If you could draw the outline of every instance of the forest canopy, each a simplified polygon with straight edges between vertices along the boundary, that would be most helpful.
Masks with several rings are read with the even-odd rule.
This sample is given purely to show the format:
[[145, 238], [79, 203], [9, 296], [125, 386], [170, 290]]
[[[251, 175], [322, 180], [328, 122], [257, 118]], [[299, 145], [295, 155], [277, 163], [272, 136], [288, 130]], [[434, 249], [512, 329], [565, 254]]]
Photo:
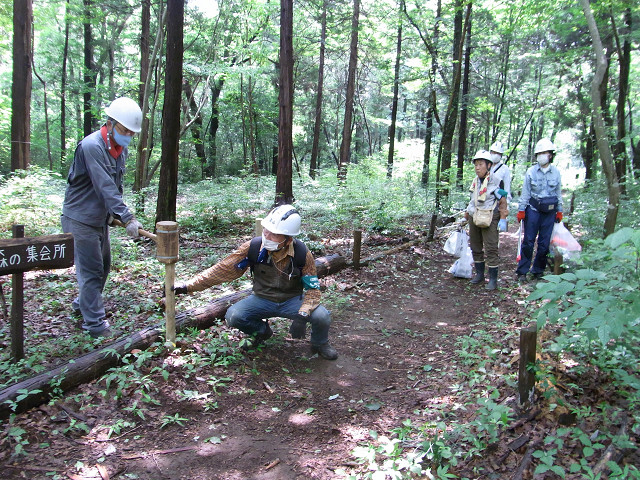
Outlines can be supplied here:
[[[517, 184], [531, 160], [533, 144], [544, 136], [558, 144], [557, 165], [564, 169], [568, 187], [601, 176], [591, 91], [595, 71], [595, 56], [589, 27], [579, 1], [493, 1], [364, 1], [358, 9], [354, 96], [350, 114], [348, 162], [355, 164], [371, 156], [391, 177], [398, 142], [417, 142], [423, 170], [410, 172], [423, 186], [435, 185], [446, 207], [450, 185], [462, 186], [467, 161], [474, 152], [500, 140]], [[166, 1], [33, 0], [32, 89], [30, 96], [30, 163], [66, 175], [76, 143], [106, 120], [102, 109], [117, 96], [128, 96], [139, 101], [149, 122], [130, 148], [128, 176], [135, 192], [156, 183], [160, 170], [166, 67]], [[264, 0], [185, 2], [183, 37], [182, 100], [180, 124], [179, 183], [197, 182], [205, 178], [277, 173], [280, 61], [280, 4]], [[349, 60], [353, 52], [353, 3], [333, 0], [306, 0], [293, 3], [293, 163], [297, 176], [335, 175], [343, 136]], [[638, 141], [638, 62], [632, 61], [638, 46], [638, 6], [632, 1], [590, 3], [603, 48], [606, 70], [599, 88], [601, 111], [623, 194], [625, 182], [640, 165]], [[12, 107], [12, 4], [7, 0], [0, 1], [0, 83], [0, 174], [11, 171], [12, 117], [24, 114]]]

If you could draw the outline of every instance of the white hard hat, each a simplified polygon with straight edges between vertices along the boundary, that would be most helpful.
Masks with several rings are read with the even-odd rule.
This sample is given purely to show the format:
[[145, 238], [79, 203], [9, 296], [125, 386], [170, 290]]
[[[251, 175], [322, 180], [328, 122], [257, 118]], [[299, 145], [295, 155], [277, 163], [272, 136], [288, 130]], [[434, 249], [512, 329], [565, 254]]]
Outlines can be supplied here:
[[548, 139], [547, 138], [543, 138], [537, 142], [534, 150], [534, 154], [536, 154], [549, 151], [551, 152], [555, 152], [556, 148], [554, 144]]
[[121, 97], [114, 100], [109, 106], [105, 108], [105, 114], [109, 117], [115, 120], [126, 128], [136, 133], [141, 132], [142, 120], [142, 112], [138, 104], [132, 99], [125, 97]]
[[477, 160], [478, 159], [483, 159], [492, 163], [494, 162], [492, 161], [490, 153], [486, 150], [482, 149], [477, 151], [472, 160], [473, 161]]
[[502, 154], [504, 153], [504, 148], [502, 142], [498, 141], [496, 141], [490, 146], [489, 150], [492, 151]]
[[295, 208], [291, 205], [282, 205], [273, 209], [261, 222], [262, 227], [273, 233], [290, 236], [294, 236], [300, 234], [301, 217]]

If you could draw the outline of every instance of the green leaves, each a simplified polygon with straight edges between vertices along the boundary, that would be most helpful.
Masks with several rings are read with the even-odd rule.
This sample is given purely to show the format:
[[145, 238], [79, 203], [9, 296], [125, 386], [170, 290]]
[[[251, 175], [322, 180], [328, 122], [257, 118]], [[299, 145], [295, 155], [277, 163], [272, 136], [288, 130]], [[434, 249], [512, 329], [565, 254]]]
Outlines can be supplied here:
[[640, 231], [629, 228], [623, 228], [611, 235], [603, 242], [595, 242], [592, 251], [583, 255], [583, 263], [599, 268], [584, 268], [571, 272], [543, 277], [545, 281], [538, 284], [536, 290], [529, 295], [528, 300], [532, 301], [539, 300], [543, 302], [538, 311], [537, 325], [540, 329], [547, 322], [554, 323], [563, 322], [569, 328], [576, 328], [586, 334], [589, 340], [598, 340], [603, 346], [612, 340], [623, 337], [628, 330], [634, 326], [640, 316], [637, 263], [640, 250]]

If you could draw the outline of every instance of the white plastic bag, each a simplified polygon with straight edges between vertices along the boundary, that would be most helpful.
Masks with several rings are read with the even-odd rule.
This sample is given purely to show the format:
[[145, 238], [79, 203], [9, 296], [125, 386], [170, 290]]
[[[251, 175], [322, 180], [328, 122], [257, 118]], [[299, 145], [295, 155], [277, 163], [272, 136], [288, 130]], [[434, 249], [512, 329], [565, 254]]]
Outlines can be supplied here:
[[565, 226], [563, 222], [555, 223], [552, 233], [550, 244], [550, 249], [552, 253], [562, 255], [564, 261], [576, 258], [581, 250], [581, 246]]
[[462, 254], [456, 261], [449, 270], [449, 273], [453, 273], [454, 277], [465, 278], [472, 278], [472, 267], [473, 261], [471, 249], [466, 244]]
[[463, 254], [465, 249], [468, 245], [468, 234], [463, 230], [455, 231], [449, 236], [444, 245], [444, 251], [459, 258]]

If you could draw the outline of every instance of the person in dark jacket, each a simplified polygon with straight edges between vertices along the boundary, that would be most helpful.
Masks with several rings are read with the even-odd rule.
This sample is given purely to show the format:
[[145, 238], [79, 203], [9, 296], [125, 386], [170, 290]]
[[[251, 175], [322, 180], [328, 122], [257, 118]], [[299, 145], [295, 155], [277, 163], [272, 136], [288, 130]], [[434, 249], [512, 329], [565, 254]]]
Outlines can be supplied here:
[[100, 129], [84, 138], [78, 145], [69, 171], [61, 219], [63, 231], [74, 235], [74, 259], [79, 290], [79, 295], [72, 301], [72, 307], [76, 315], [82, 315], [82, 328], [95, 338], [113, 336], [109, 323], [106, 319], [102, 293], [110, 270], [111, 256], [108, 224], [116, 218], [125, 224], [128, 235], [134, 238], [138, 237], [138, 229], [142, 227], [123, 201], [123, 181], [128, 151], [127, 147], [133, 136], [141, 130], [142, 113], [137, 103], [130, 98], [122, 97], [113, 101], [105, 110], [107, 121]]
[[313, 256], [304, 243], [294, 237], [300, 233], [301, 217], [292, 205], [282, 205], [273, 209], [261, 222], [263, 229], [262, 235], [244, 243], [231, 254], [203, 272], [184, 283], [174, 285], [173, 290], [177, 295], [200, 291], [210, 287], [239, 278], [250, 268], [253, 276], [253, 293], [248, 297], [230, 306], [224, 317], [228, 325], [238, 329], [249, 336], [240, 344], [245, 348], [255, 348], [273, 335], [268, 319], [272, 317], [280, 317], [293, 320], [289, 330], [292, 338], [305, 338], [307, 323], [311, 325], [311, 350], [327, 360], [335, 360], [339, 355], [329, 342], [330, 312], [320, 304], [321, 292]]

